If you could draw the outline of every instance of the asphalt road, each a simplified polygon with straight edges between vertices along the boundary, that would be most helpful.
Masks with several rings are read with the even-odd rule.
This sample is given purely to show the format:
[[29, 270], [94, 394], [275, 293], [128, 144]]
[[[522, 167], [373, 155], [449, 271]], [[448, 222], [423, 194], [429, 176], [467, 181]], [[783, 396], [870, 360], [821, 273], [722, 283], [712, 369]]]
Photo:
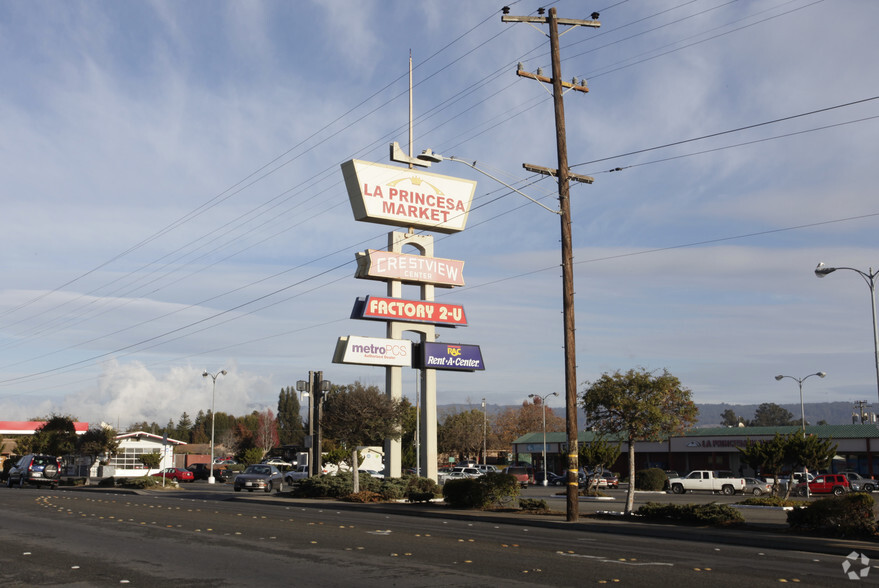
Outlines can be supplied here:
[[116, 584], [226, 586], [260, 584], [266, 586], [314, 585], [323, 586], [580, 586], [588, 584], [617, 583], [638, 586], [679, 586], [697, 582], [704, 586], [760, 586], [789, 581], [809, 585], [850, 585], [842, 570], [843, 556], [749, 546], [736, 546], [710, 540], [695, 541], [620, 534], [601, 528], [532, 525], [525, 521], [421, 517], [295, 501], [287, 497], [260, 493], [234, 494], [228, 486], [193, 485], [181, 491], [134, 495], [85, 490], [0, 489], [0, 581], [5, 586], [90, 586]]

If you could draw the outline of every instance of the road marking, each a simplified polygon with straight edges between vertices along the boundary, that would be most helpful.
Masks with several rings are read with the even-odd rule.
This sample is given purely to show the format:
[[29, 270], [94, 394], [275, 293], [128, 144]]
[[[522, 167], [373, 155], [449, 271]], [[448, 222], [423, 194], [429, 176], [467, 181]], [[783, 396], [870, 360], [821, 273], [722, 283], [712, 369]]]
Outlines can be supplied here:
[[598, 556], [579, 554], [573, 554], [558, 551], [556, 554], [567, 557], [576, 557], [596, 560], [602, 563], [613, 563], [632, 566], [664, 566], [673, 567], [675, 564], [664, 562], [645, 562], [627, 561], [624, 559], [613, 559], [602, 556]]

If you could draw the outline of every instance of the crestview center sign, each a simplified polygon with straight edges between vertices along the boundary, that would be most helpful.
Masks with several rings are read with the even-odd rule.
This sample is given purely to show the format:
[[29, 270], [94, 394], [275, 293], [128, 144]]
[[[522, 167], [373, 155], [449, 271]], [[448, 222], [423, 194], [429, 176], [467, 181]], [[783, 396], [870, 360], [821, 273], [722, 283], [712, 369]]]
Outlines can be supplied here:
[[388, 165], [358, 160], [351, 160], [342, 164], [343, 175], [354, 214], [356, 220], [405, 227], [412, 227], [446, 233], [452, 233], [464, 230], [475, 190], [476, 182], [469, 180]]

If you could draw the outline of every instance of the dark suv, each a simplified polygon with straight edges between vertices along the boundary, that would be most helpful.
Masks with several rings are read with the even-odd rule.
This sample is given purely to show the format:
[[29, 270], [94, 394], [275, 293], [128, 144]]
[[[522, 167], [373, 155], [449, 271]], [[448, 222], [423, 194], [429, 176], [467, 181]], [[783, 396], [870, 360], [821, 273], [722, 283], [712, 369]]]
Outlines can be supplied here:
[[11, 488], [16, 485], [20, 488], [26, 484], [41, 485], [47, 485], [54, 489], [58, 486], [61, 474], [61, 464], [59, 459], [53, 456], [29, 454], [22, 457], [9, 471], [6, 485]]
[[[199, 480], [208, 480], [211, 472], [210, 464], [202, 463], [198, 463], [189, 465], [186, 469], [190, 471], [194, 474], [194, 479]], [[224, 483], [227, 477], [226, 474], [225, 469], [219, 469], [222, 467], [214, 463], [213, 473], [215, 480]]]

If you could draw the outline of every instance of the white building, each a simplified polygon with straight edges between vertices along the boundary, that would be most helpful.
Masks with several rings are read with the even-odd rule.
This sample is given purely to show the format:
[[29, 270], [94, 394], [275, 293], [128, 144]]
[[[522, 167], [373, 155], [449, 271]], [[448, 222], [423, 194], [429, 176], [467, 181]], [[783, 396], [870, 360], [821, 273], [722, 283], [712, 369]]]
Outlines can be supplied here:
[[162, 457], [159, 468], [151, 470], [151, 473], [155, 473], [165, 468], [174, 466], [174, 447], [187, 444], [184, 442], [141, 431], [117, 435], [119, 447], [116, 453], [110, 460], [109, 465], [113, 470], [113, 475], [117, 477], [139, 477], [147, 474], [146, 468], [140, 461], [139, 457], [144, 454], [155, 453], [160, 453]]

